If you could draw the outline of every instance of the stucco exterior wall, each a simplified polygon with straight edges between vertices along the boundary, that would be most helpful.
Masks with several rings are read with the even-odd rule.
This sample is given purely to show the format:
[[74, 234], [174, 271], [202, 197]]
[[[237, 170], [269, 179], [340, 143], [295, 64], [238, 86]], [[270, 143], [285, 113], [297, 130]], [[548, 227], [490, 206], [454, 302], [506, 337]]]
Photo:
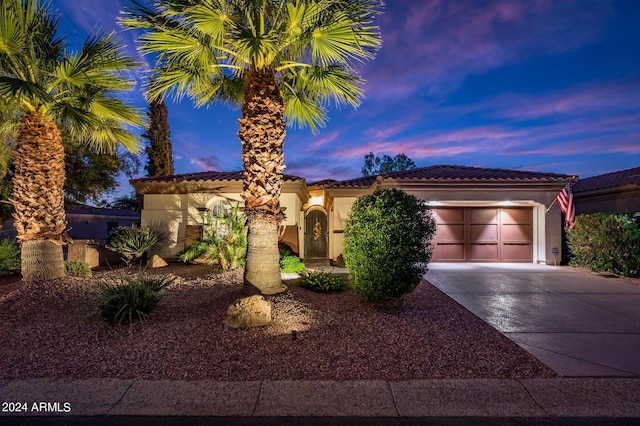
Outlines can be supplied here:
[[357, 197], [351, 196], [345, 197], [337, 197], [333, 198], [332, 210], [330, 211], [329, 218], [329, 257], [334, 260], [342, 253], [344, 245], [344, 223]]
[[[457, 206], [461, 207], [484, 206], [519, 206], [532, 208], [533, 218], [533, 262], [553, 264], [552, 248], [556, 247], [560, 252], [557, 258], [559, 262], [562, 257], [562, 237], [561, 212], [555, 204], [547, 213], [546, 208], [551, 204], [557, 195], [557, 191], [510, 190], [485, 188], [476, 190], [447, 188], [427, 190], [409, 186], [398, 185], [397, 187], [435, 206]], [[339, 191], [334, 190], [329, 221], [330, 234], [329, 249], [330, 258], [335, 259], [342, 253], [344, 245], [344, 223], [357, 197], [353, 196], [340, 197]]]
[[[144, 201], [141, 219], [142, 226], [152, 226], [161, 228], [167, 232], [167, 238], [153, 249], [151, 254], [157, 254], [162, 257], [168, 259], [176, 258], [185, 247], [185, 233], [187, 225], [203, 225], [203, 213], [198, 211], [198, 207], [206, 207], [209, 212], [215, 204], [221, 202], [228, 202], [234, 205], [237, 201], [242, 207], [243, 203], [239, 193], [213, 193], [199, 192], [183, 194], [144, 194]], [[299, 226], [297, 213], [301, 207], [302, 203], [296, 194], [283, 194], [281, 198], [281, 206], [286, 208], [286, 219], [283, 225]]]

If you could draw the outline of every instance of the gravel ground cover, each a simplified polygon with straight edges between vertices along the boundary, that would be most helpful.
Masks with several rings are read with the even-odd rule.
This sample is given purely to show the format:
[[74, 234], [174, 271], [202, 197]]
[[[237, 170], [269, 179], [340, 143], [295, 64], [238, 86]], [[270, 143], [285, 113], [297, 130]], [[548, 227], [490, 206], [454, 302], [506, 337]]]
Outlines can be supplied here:
[[[555, 373], [424, 280], [414, 292], [397, 301], [368, 305], [350, 291], [338, 294], [317, 294], [290, 283], [288, 292], [266, 298], [272, 302], [273, 322], [261, 328], [237, 330], [225, 327], [222, 323], [227, 307], [241, 295], [241, 271], [211, 273], [200, 266], [192, 268], [170, 266], [153, 272], [173, 275], [176, 281], [166, 289], [156, 310], [147, 321], [129, 326], [109, 327], [95, 316], [95, 276], [90, 279], [67, 278], [47, 283], [22, 285], [0, 296], [0, 379], [47, 377], [82, 378], [206, 379], [228, 381], [272, 379], [346, 380], [361, 379], [401, 380], [427, 378], [512, 378], [555, 377]], [[295, 328], [299, 337], [294, 341], [290, 333]]]

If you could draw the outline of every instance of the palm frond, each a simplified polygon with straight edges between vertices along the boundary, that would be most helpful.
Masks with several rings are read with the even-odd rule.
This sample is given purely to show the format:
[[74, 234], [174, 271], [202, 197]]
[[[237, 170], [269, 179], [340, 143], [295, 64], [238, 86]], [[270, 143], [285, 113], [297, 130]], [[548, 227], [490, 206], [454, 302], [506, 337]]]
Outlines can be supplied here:
[[327, 114], [326, 110], [318, 100], [309, 96], [306, 92], [297, 92], [285, 86], [285, 90], [282, 91], [285, 105], [284, 115], [290, 125], [301, 128], [308, 126], [314, 133], [318, 132], [320, 128], [324, 126], [327, 120]]

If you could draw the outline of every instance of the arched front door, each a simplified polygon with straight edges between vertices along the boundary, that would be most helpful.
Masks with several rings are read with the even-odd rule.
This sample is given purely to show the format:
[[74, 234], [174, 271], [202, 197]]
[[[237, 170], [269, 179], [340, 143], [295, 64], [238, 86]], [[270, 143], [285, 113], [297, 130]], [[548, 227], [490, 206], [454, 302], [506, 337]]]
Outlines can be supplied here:
[[315, 209], [308, 212], [305, 219], [305, 259], [328, 259], [328, 237], [327, 216], [323, 209]]

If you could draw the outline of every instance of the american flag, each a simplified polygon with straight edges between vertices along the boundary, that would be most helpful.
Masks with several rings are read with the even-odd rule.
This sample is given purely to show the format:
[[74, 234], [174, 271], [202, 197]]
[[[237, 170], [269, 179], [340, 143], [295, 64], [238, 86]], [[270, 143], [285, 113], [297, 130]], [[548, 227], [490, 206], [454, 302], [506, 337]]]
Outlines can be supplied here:
[[557, 196], [556, 200], [562, 212], [565, 216], [565, 224], [566, 228], [571, 229], [575, 229], [575, 210], [572, 191], [571, 190], [571, 183], [567, 183], [567, 184]]

